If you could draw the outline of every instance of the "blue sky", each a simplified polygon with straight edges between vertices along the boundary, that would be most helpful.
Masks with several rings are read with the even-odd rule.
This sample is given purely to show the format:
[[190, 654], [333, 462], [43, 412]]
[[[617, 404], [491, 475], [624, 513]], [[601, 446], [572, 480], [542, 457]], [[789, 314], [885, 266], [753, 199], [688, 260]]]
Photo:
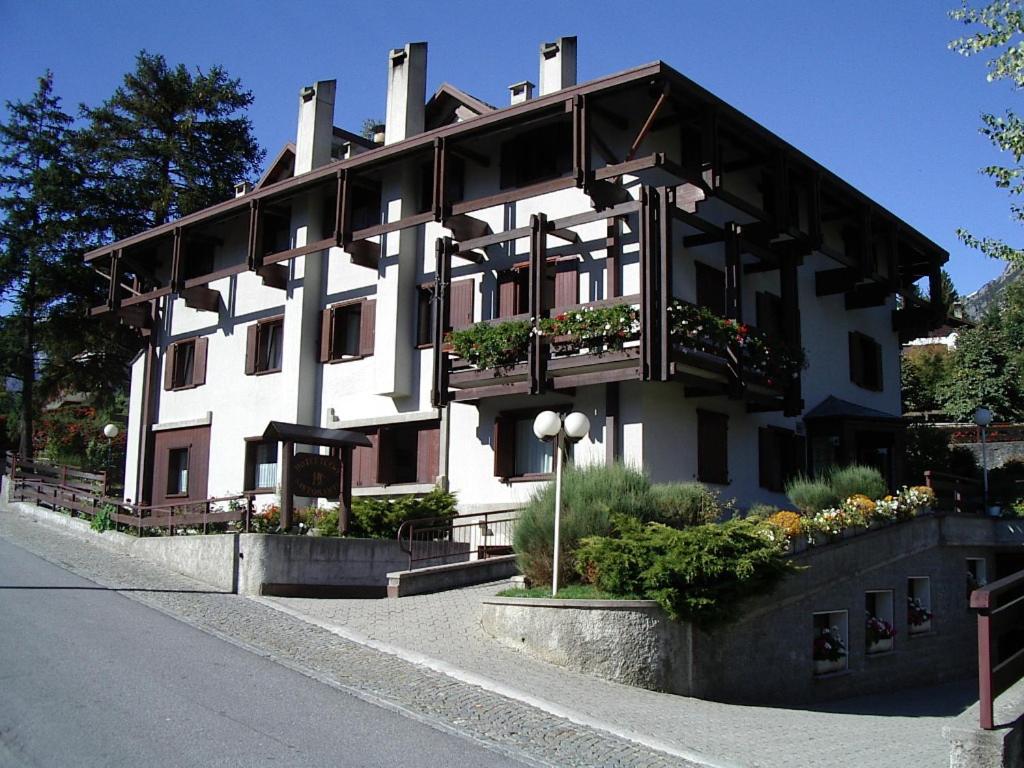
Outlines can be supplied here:
[[1005, 83], [986, 84], [983, 59], [964, 59], [946, 47], [963, 29], [945, 16], [950, 3], [939, 0], [776, 0], [771, 3], [730, 0], [619, 2], [412, 2], [180, 0], [174, 4], [119, 1], [0, 0], [0, 101], [29, 98], [37, 76], [50, 67], [68, 112], [82, 102], [97, 104], [112, 93], [142, 47], [171, 61], [206, 68], [219, 63], [255, 94], [251, 115], [258, 139], [271, 156], [294, 136], [298, 89], [314, 80], [337, 78], [339, 93], [335, 124], [357, 130], [365, 118], [384, 114], [387, 51], [412, 40], [429, 42], [428, 91], [446, 80], [497, 106], [507, 104], [507, 85], [523, 79], [537, 80], [538, 44], [564, 34], [579, 36], [579, 80], [583, 81], [660, 59], [734, 105], [896, 213], [950, 252], [949, 272], [963, 294], [1001, 273], [1002, 266], [959, 245], [954, 233], [958, 226], [1020, 244], [1024, 233], [1010, 218], [1008, 198], [977, 171], [998, 158], [978, 129], [981, 110], [1002, 112], [1018, 98]]

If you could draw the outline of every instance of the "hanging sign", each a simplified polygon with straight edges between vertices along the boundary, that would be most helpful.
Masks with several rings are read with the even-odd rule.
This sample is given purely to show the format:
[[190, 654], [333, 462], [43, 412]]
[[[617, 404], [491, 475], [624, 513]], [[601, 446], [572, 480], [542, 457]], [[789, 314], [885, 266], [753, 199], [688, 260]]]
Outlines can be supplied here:
[[314, 453], [299, 452], [292, 457], [292, 493], [296, 496], [336, 499], [340, 496], [340, 484], [341, 462], [339, 457]]

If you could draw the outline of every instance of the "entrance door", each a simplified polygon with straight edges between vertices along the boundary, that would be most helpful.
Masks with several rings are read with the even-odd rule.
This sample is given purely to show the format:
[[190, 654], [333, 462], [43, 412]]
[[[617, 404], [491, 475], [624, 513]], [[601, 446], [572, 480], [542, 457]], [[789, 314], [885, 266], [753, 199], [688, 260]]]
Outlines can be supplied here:
[[154, 436], [154, 446], [153, 505], [159, 505], [207, 499], [210, 426], [192, 428], [157, 431]]

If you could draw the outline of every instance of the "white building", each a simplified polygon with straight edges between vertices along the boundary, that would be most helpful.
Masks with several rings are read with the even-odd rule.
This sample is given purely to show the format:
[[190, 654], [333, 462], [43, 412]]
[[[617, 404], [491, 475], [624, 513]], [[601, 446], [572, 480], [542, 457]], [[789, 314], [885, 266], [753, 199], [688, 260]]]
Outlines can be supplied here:
[[[364, 431], [374, 447], [355, 449], [355, 493], [409, 493], [447, 484], [468, 512], [520, 503], [550, 470], [550, 455], [528, 429], [540, 408], [583, 410], [591, 419], [591, 434], [574, 448], [577, 462], [625, 461], [643, 465], [656, 481], [702, 479], [743, 503], [781, 500], [782, 481], [796, 469], [852, 460], [876, 462], [895, 478], [900, 434], [899, 343], [942, 318], [937, 279], [947, 254], [914, 229], [777, 137], [660, 61], [578, 86], [575, 37], [541, 46], [538, 90], [526, 81], [511, 86], [510, 106], [496, 109], [446, 84], [427, 100], [425, 42], [390, 51], [384, 143], [377, 145], [333, 126], [336, 81], [321, 81], [300, 91], [297, 141], [284, 149], [256, 187], [240, 186], [237, 198], [92, 252], [89, 261], [112, 278], [108, 303], [94, 312], [117, 312], [149, 339], [132, 372], [125, 496], [155, 504], [255, 490], [272, 492], [278, 480], [278, 446], [259, 439], [270, 420]], [[600, 340], [566, 348], [558, 337], [534, 336], [513, 365], [480, 372], [453, 358], [437, 329], [556, 316], [583, 307], [634, 306], [640, 318], [620, 349], [603, 350]], [[704, 328], [691, 339], [672, 326], [677, 308], [700, 321], [695, 305], [749, 327], [773, 361], [782, 347], [806, 351], [806, 368], [784, 370], [751, 356], [752, 343], [711, 343]], [[932, 301], [914, 300], [909, 286], [930, 277]]]

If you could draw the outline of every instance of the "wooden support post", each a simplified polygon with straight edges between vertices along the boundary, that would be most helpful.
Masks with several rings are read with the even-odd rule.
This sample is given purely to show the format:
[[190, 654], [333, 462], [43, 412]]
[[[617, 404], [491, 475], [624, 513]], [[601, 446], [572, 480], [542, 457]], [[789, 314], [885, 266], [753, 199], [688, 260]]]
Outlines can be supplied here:
[[281, 487], [280, 528], [285, 531], [289, 530], [292, 524], [294, 505], [292, 474], [292, 462], [294, 454], [294, 443], [290, 441], [281, 442]]
[[[742, 300], [742, 270], [740, 241], [740, 227], [734, 222], [728, 222], [725, 227], [725, 317], [735, 321], [737, 325], [743, 323]], [[742, 353], [739, 345], [733, 342], [729, 344], [727, 351], [730, 375], [729, 396], [735, 399], [742, 397], [745, 387], [744, 383]]]
[[672, 299], [673, 286], [672, 241], [672, 223], [671, 208], [675, 206], [675, 189], [663, 188], [659, 189], [657, 214], [659, 230], [658, 241], [659, 245], [657, 301], [657, 312], [659, 377], [660, 381], [668, 381], [670, 376], [670, 332], [669, 309]]
[[342, 245], [342, 231], [341, 227], [342, 223], [343, 209], [345, 202], [346, 190], [345, 185], [346, 171], [343, 169], [339, 169], [336, 175], [336, 190], [334, 227], [333, 234], [336, 246]]
[[342, 464], [342, 478], [339, 511], [339, 533], [343, 535], [349, 533], [352, 502], [352, 488], [353, 474], [352, 470], [353, 448], [350, 444], [342, 448], [341, 454]]
[[108, 297], [107, 306], [111, 309], [116, 309], [120, 304], [119, 290], [122, 271], [122, 263], [123, 249], [118, 249], [111, 253], [110, 285], [108, 292]]
[[447, 155], [446, 142], [442, 136], [434, 139], [432, 209], [435, 221], [442, 222], [450, 215], [447, 210], [448, 206], [445, 197], [447, 170]]
[[573, 133], [573, 167], [576, 180], [576, 186], [584, 191], [588, 190], [591, 179], [591, 165], [590, 130], [586, 96], [582, 95], [575, 95], [572, 101]]
[[250, 209], [247, 254], [248, 269], [255, 272], [262, 264], [262, 254], [259, 253], [261, 246], [260, 242], [261, 238], [261, 228], [260, 201], [258, 199], [250, 201]]
[[613, 382], [605, 384], [605, 451], [606, 465], [611, 466], [621, 458], [621, 451], [618, 441], [618, 430], [620, 415], [619, 382]]
[[654, 323], [653, 288], [656, 284], [652, 272], [651, 253], [653, 249], [653, 240], [656, 235], [652, 225], [652, 190], [645, 186], [640, 189], [640, 200], [641, 206], [638, 217], [639, 221], [638, 229], [641, 327], [640, 332], [640, 368], [642, 380], [647, 381], [653, 379], [655, 366], [654, 353], [656, 347], [653, 336]]
[[184, 286], [184, 282], [182, 276], [182, 252], [183, 236], [181, 228], [179, 227], [174, 229], [173, 234], [170, 285], [171, 291], [175, 293], [180, 292]]
[[606, 298], [614, 298], [621, 295], [621, 225], [619, 217], [612, 217], [607, 222], [606, 247]]
[[[780, 296], [782, 333], [784, 341], [794, 352], [802, 349], [799, 304], [797, 257], [790, 255], [781, 256], [780, 281]], [[799, 416], [803, 409], [802, 392], [802, 374], [798, 371], [793, 379], [787, 384], [784, 395], [784, 415], [789, 416]]]
[[444, 407], [450, 400], [448, 383], [449, 363], [448, 354], [445, 350], [445, 336], [450, 325], [450, 305], [448, 300], [451, 278], [451, 256], [454, 249], [452, 238], [437, 238], [435, 242], [435, 266], [433, 336], [433, 384], [431, 397], [432, 407]]
[[[546, 242], [548, 223], [546, 215], [542, 213], [531, 216], [531, 226], [528, 309], [529, 316], [539, 321], [547, 309], [544, 305], [544, 290], [548, 266]], [[546, 391], [547, 345], [543, 336], [535, 334], [531, 338], [528, 359], [530, 394], [539, 394]]]

